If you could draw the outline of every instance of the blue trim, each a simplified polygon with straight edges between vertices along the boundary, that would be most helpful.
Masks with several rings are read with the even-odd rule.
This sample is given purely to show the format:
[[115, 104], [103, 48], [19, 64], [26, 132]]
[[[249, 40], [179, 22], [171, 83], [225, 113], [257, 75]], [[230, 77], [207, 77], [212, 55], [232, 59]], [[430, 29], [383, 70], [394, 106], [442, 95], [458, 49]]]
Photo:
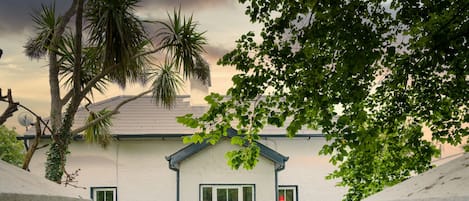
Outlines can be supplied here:
[[176, 201], [179, 201], [180, 199], [180, 194], [179, 196], [180, 188], [180, 172], [178, 168], [175, 168], [171, 166], [171, 163], [169, 163], [169, 169], [176, 171]]
[[177, 181], [176, 186], [176, 201], [180, 201], [180, 192], [179, 194], [180, 190], [180, 172], [179, 170], [175, 171], [177, 172], [177, 176], [176, 183]]
[[[193, 134], [184, 134], [176, 133], [178, 134], [173, 134], [167, 133], [169, 134], [113, 134], [112, 137], [118, 139], [130, 139], [151, 138], [179, 138], [192, 135]], [[323, 134], [297, 134], [292, 138], [309, 138], [307, 139], [316, 138], [323, 138], [326, 136]], [[264, 138], [291, 138], [283, 134], [259, 134], [259, 137]], [[26, 135], [22, 136], [16, 136], [17, 140], [33, 139], [37, 136], [33, 135]], [[83, 136], [81, 135], [76, 135], [75, 137], [74, 135], [74, 140], [83, 140]], [[41, 139], [49, 139], [52, 137], [49, 135], [43, 135], [42, 134]]]
[[[185, 147], [170, 155], [165, 158], [168, 160], [170, 169], [179, 169], [179, 163], [189, 157], [197, 153], [201, 150], [211, 145], [211, 144], [206, 141], [202, 143], [194, 143]], [[288, 157], [284, 156], [272, 149], [258, 142], [256, 142], [260, 149], [260, 154], [264, 157], [274, 162], [275, 164], [275, 170], [279, 171], [285, 169], [285, 163], [288, 159]], [[231, 137], [237, 135], [237, 130], [230, 128], [227, 130], [228, 137]]]
[[169, 162], [170, 169], [176, 170], [175, 169], [179, 170], [179, 162], [186, 159], [187, 158], [196, 153], [209, 146], [211, 144], [207, 143], [201, 143], [199, 144], [193, 144], [189, 145], [166, 157], [166, 161], [167, 159]]
[[278, 189], [279, 185], [278, 187], [278, 170], [275, 170], [275, 199], [276, 201], [279, 200]]
[[98, 187], [90, 187], [90, 199], [93, 201], [94, 195], [94, 193], [92, 193], [96, 190], [103, 189], [115, 189], [115, 201], [118, 201], [118, 197], [117, 188], [116, 186], [112, 186], [104, 187], [100, 186]]

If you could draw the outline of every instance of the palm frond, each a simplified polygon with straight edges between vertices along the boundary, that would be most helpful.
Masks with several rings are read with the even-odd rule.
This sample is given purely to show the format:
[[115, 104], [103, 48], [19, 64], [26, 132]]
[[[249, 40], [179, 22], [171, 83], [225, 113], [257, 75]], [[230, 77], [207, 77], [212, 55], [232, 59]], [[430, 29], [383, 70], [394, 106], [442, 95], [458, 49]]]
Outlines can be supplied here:
[[90, 30], [90, 44], [99, 48], [103, 57], [102, 63], [104, 68], [115, 67], [109, 75], [109, 79], [115, 82], [124, 88], [128, 82], [146, 82], [146, 68], [149, 59], [144, 56], [140, 58], [133, 57], [143, 51], [148, 44], [149, 40], [142, 23], [134, 14], [134, 9], [138, 1], [136, 0], [88, 0], [85, 16], [89, 23], [86, 29]]
[[36, 34], [34, 37], [29, 38], [25, 45], [23, 46], [25, 49], [25, 54], [32, 59], [38, 59], [46, 55], [49, 46], [54, 32], [55, 27], [60, 23], [60, 17], [57, 17], [55, 11], [55, 3], [48, 6], [42, 4], [41, 11], [36, 11], [32, 16], [34, 24], [35, 22]]
[[[60, 71], [60, 79], [62, 83], [64, 88], [69, 89], [73, 88], [73, 82], [72, 77], [75, 64], [75, 54], [76, 49], [75, 44], [75, 39], [74, 35], [70, 32], [66, 32], [63, 37], [58, 46], [58, 50]], [[83, 56], [82, 63], [80, 71], [80, 83], [82, 84], [81, 88], [84, 88], [86, 84], [98, 74], [100, 73], [101, 66], [100, 65], [101, 56], [95, 47], [87, 47], [84, 46], [82, 57]], [[96, 83], [93, 89], [101, 93], [105, 92], [109, 79], [103, 78]], [[91, 91], [91, 96], [93, 96], [93, 91]]]
[[174, 64], [167, 60], [166, 60], [164, 64], [158, 68], [158, 71], [153, 74], [155, 77], [153, 82], [152, 87], [153, 92], [152, 93], [153, 99], [157, 105], [162, 105], [167, 108], [171, 108], [173, 106], [176, 99], [177, 93], [182, 85], [183, 81], [178, 72], [173, 70]]
[[197, 58], [196, 56], [196, 64], [193, 70], [192, 75], [193, 76], [204, 83], [205, 85], [210, 86], [211, 86], [211, 83], [210, 70], [208, 62], [204, 59], [202, 57], [198, 56]]
[[204, 32], [198, 32], [196, 29], [198, 24], [192, 21], [192, 16], [188, 18], [181, 17], [180, 8], [178, 11], [174, 11], [172, 16], [168, 13], [169, 22], [157, 21], [163, 26], [157, 32], [156, 36], [160, 38], [162, 46], [166, 47], [167, 53], [173, 57], [174, 63], [178, 71], [181, 71], [181, 66], [185, 78], [189, 78], [193, 73], [198, 58], [201, 58], [201, 54], [205, 51], [202, 46], [206, 44], [206, 38], [203, 36]]
[[[103, 119], [94, 125], [88, 127], [84, 132], [84, 136], [85, 140], [89, 143], [95, 143], [100, 144], [104, 149], [108, 146], [112, 139], [112, 137], [110, 133], [110, 127], [112, 126], [111, 117], [111, 116], [108, 117]], [[89, 123], [101, 117], [110, 113], [111, 111], [104, 109], [97, 112], [90, 111], [90, 114], [85, 123]]]

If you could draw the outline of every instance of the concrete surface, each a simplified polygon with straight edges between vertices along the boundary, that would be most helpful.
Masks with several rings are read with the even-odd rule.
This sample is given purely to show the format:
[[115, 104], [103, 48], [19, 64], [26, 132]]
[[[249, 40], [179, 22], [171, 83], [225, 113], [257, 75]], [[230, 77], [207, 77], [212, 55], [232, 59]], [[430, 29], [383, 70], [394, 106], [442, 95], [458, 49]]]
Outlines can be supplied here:
[[68, 188], [47, 180], [47, 179], [34, 175], [17, 167], [0, 160], [0, 201], [89, 201], [89, 199], [84, 199], [74, 192], [75, 189]]
[[462, 154], [462, 156], [442, 165], [436, 167], [426, 172], [411, 178], [401, 183], [389, 188], [384, 189], [383, 191], [371, 196], [363, 201], [465, 201], [469, 200], [469, 153]]

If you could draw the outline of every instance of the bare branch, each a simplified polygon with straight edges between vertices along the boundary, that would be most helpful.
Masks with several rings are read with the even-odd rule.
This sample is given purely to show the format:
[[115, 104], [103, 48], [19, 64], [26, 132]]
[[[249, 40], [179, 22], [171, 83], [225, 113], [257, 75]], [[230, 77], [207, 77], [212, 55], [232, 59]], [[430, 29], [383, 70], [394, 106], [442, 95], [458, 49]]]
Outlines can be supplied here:
[[35, 126], [36, 134], [34, 141], [31, 145], [29, 149], [28, 149], [23, 162], [22, 169], [27, 170], [29, 169], [29, 165], [32, 158], [35, 152], [38, 148], [36, 147], [39, 145], [40, 139], [43, 133], [41, 131], [41, 126], [40, 121], [41, 123], [41, 119], [40, 117], [36, 117], [36, 122]]
[[120, 103], [110, 112], [97, 118], [94, 120], [72, 131], [71, 132], [72, 135], [75, 135], [83, 131], [90, 126], [92, 126], [98, 123], [104, 119], [109, 118], [109, 117], [119, 113], [119, 109], [126, 104], [139, 98], [153, 91], [151, 89], [129, 98], [125, 100]]
[[13, 115], [13, 113], [17, 111], [19, 103], [18, 102], [14, 102], [11, 93], [11, 89], [8, 89], [7, 95], [6, 96], [2, 96], [1, 93], [1, 88], [0, 91], [0, 99], [1, 101], [8, 102], [8, 106], [0, 117], [0, 125], [1, 125], [9, 118]]

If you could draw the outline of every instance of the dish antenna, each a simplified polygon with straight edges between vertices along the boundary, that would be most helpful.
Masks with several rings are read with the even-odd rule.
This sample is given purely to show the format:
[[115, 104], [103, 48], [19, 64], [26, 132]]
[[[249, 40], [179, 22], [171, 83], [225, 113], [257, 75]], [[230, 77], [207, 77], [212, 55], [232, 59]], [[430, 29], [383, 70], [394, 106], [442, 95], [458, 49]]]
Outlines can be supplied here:
[[18, 120], [19, 124], [23, 126], [28, 130], [28, 127], [32, 125], [33, 121], [33, 116], [28, 113], [24, 112], [18, 115]]

